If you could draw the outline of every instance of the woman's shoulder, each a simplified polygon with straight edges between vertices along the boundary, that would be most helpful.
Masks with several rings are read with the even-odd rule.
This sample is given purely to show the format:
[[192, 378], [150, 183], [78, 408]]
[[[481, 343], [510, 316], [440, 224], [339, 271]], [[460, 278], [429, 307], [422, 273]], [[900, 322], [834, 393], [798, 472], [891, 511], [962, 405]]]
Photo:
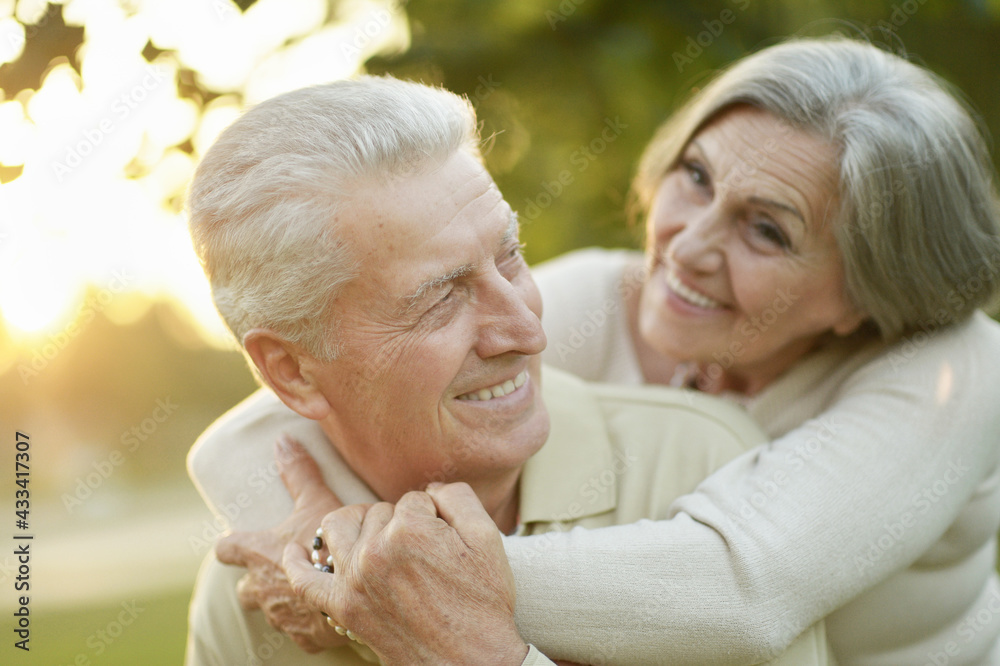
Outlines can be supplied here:
[[541, 293], [545, 315], [549, 322], [560, 328], [584, 318], [586, 312], [597, 312], [594, 317], [601, 318], [619, 313], [631, 292], [642, 287], [642, 253], [633, 250], [593, 248], [587, 248], [565, 254], [533, 267], [532, 273]]
[[540, 263], [532, 267], [533, 276], [540, 285], [549, 283], [571, 285], [581, 280], [591, 283], [618, 279], [624, 277], [626, 268], [637, 264], [641, 265], [642, 253], [636, 250], [589, 247], [566, 253]]
[[642, 285], [642, 254], [636, 251], [587, 248], [558, 257], [534, 268], [533, 273], [542, 297], [543, 307], [542, 325], [548, 338], [548, 345], [542, 356], [545, 362], [590, 380], [640, 383], [642, 378], [631, 342], [626, 310], [627, 299]]
[[859, 378], [869, 374], [904, 379], [919, 375], [923, 375], [929, 371], [946, 372], [950, 377], [968, 382], [978, 378], [984, 380], [984, 387], [993, 386], [995, 390], [1000, 391], [1000, 374], [995, 372], [996, 363], [1000, 356], [1000, 324], [981, 311], [977, 311], [969, 319], [960, 323], [936, 328], [930, 325], [913, 332], [891, 345], [885, 347], [858, 372]]
[[977, 403], [993, 400], [1000, 403], [1000, 374], [996, 370], [1000, 352], [1000, 324], [978, 311], [972, 318], [957, 325], [919, 330], [889, 345], [875, 339], [839, 340], [806, 358], [749, 403], [750, 411], [772, 437], [783, 435], [810, 418], [814, 418], [839, 404], [879, 404], [888, 397], [894, 397], [913, 414], [938, 413], [945, 389], [950, 399], [963, 396]]
[[995, 433], [1000, 430], [1000, 375], [996, 361], [1000, 358], [1000, 325], [981, 312], [977, 312], [963, 323], [916, 331], [882, 350], [852, 374], [841, 386], [836, 399], [854, 411], [877, 410], [886, 423], [906, 423], [919, 428], [920, 436], [935, 440], [950, 440], [950, 444], [969, 452], [978, 449], [982, 457], [994, 460], [996, 456]]

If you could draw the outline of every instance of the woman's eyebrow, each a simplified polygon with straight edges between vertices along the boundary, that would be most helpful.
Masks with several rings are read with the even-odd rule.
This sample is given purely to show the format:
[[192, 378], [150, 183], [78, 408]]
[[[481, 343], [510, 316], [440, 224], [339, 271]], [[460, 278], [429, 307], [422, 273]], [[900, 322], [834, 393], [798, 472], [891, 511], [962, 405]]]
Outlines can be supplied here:
[[704, 162], [706, 167], [708, 167], [709, 171], [713, 171], [711, 163], [704, 148], [697, 139], [693, 139], [690, 143], [689, 146], [696, 150], [699, 154], [700, 159]]
[[791, 214], [799, 220], [805, 226], [807, 226], [807, 222], [799, 210], [794, 206], [762, 197], [753, 196], [748, 199], [751, 203], [762, 206], [787, 212]]
[[[803, 214], [795, 206], [764, 197], [752, 196], [747, 200], [756, 205], [786, 212], [790, 214], [800, 221], [805, 226], [809, 226]], [[703, 146], [695, 139], [690, 142], [690, 146], [696, 150], [699, 154], [700, 159], [704, 162], [707, 169], [712, 172], [712, 165]]]

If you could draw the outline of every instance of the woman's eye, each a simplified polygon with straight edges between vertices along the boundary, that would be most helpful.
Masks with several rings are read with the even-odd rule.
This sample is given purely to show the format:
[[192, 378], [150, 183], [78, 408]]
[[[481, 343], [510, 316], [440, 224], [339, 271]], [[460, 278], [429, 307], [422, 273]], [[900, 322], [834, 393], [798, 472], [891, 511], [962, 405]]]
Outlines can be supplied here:
[[752, 223], [754, 233], [770, 244], [782, 249], [788, 249], [791, 245], [787, 237], [781, 229], [777, 225], [769, 221], [759, 220]]
[[683, 163], [683, 167], [686, 172], [693, 183], [702, 187], [707, 187], [710, 183], [710, 181], [707, 173], [703, 167], [697, 163], [688, 161]]

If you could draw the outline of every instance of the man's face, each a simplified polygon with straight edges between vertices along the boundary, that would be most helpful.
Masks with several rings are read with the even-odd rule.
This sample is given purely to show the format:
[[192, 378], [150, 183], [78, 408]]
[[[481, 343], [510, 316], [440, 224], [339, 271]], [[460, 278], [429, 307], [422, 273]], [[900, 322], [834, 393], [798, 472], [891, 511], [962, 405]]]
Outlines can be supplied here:
[[360, 264], [359, 274], [338, 297], [340, 356], [331, 362], [308, 368], [334, 410], [322, 425], [347, 462], [383, 499], [394, 501], [407, 490], [422, 488], [430, 481], [464, 480], [473, 485], [510, 477], [547, 439], [549, 423], [540, 392], [540, 356], [546, 342], [540, 323], [541, 298], [520, 252], [516, 219], [488, 173], [476, 160], [460, 150], [441, 165], [422, 173], [359, 187], [341, 221], [343, 234], [352, 239]]

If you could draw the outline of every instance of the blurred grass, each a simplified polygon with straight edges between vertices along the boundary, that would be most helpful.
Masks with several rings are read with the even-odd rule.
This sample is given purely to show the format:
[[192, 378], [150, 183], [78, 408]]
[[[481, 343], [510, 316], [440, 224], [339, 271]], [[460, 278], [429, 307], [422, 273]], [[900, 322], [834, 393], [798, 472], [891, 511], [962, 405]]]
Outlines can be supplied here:
[[[124, 627], [120, 636], [111, 643], [106, 643], [97, 631], [113, 629], [123, 608], [121, 602], [112, 602], [69, 610], [38, 614], [33, 620], [30, 657], [26, 660], [19, 659], [17, 663], [44, 664], [48, 666], [86, 666], [99, 664], [103, 666], [133, 666], [138, 663], [147, 666], [175, 666], [182, 664], [187, 631], [186, 619], [190, 590], [184, 589], [145, 601], [136, 599], [137, 608], [143, 609], [130, 626]], [[84, 659], [74, 663], [79, 655], [84, 655]], [[124, 600], [128, 605], [133, 600]]]
[[[29, 654], [12, 649], [18, 655], [2, 663], [24, 663], [51, 666], [87, 666], [91, 665], [112, 666], [169, 666], [182, 665], [187, 631], [186, 618], [191, 589], [182, 589], [156, 597], [124, 599], [71, 609], [33, 614]], [[130, 614], [125, 608], [134, 608]]]

